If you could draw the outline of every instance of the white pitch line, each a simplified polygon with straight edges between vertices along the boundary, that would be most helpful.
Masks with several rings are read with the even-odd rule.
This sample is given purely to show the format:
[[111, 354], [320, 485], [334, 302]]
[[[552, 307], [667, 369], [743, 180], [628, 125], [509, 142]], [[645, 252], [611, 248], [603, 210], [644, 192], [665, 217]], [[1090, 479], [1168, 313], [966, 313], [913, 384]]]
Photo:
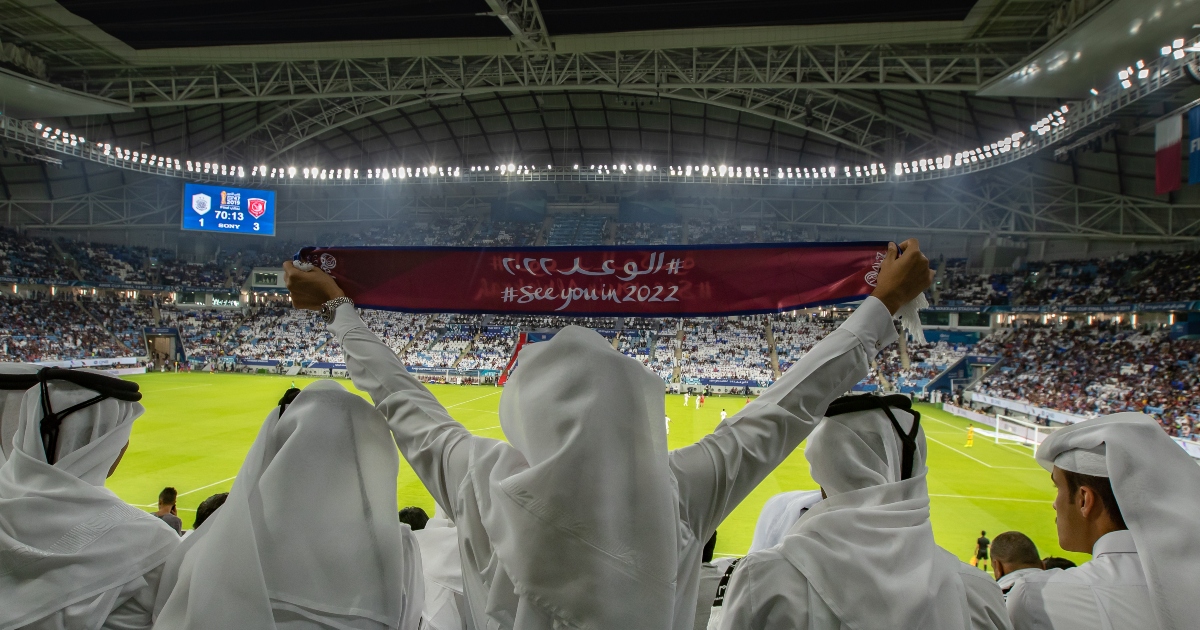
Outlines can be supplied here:
[[487, 427], [473, 430], [476, 431], [483, 431], [498, 428], [502, 425], [495, 425], [497, 426]]
[[[998, 469], [1017, 470], [1038, 471], [1042, 470], [1041, 468], [1029, 467], [997, 466], [989, 464], [964, 452], [961, 450], [931, 437], [927, 432], [926, 436], [928, 440], [942, 445], [989, 468]], [[958, 428], [951, 424], [932, 417], [927, 418], [956, 429]], [[926, 416], [921, 417], [926, 419]]]
[[[220, 484], [236, 479], [236, 476], [211, 483], [189, 491], [177, 494], [177, 497], [185, 496]], [[136, 507], [155, 507], [159, 504], [156, 503], [152, 504], [145, 504], [139, 505]]]
[[994, 497], [963, 495], [943, 494], [936, 494], [930, 493], [929, 497], [950, 498], [977, 500], [1005, 501], [1014, 502], [1041, 503], [1050, 503], [1050, 500], [1042, 499], [1028, 499], [1016, 498]]
[[444, 407], [447, 409], [457, 407], [474, 401], [493, 396], [500, 394], [500, 391], [491, 393], [465, 401]]
[[1043, 471], [1043, 469], [1039, 468], [1029, 467], [999, 466], [989, 464], [958, 449], [936, 439], [927, 436], [927, 440], [937, 443], [981, 464], [989, 468], [1005, 470]]

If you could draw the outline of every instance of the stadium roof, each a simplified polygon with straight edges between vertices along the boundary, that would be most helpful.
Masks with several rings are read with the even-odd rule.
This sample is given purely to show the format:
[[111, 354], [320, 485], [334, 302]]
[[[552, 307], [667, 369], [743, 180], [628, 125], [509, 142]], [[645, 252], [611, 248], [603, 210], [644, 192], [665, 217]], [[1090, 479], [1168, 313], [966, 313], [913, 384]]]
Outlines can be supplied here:
[[[12, 117], [41, 120], [88, 138], [158, 155], [234, 164], [317, 164], [354, 169], [419, 162], [454, 165], [495, 164], [743, 163], [808, 166], [899, 162], [962, 152], [1024, 131], [1063, 105], [1092, 99], [1087, 90], [1112, 88], [1121, 65], [1156, 58], [1162, 44], [1194, 35], [1188, 26], [1200, 20], [1200, 2], [1164, 6], [1139, 0], [956, 0], [949, 2], [745, 2], [493, 0], [414, 2], [278, 3], [0, 0], [0, 44], [10, 46], [0, 66], [0, 108]], [[1153, 196], [1153, 139], [1148, 124], [1200, 97], [1182, 64], [1171, 81], [1137, 89], [1137, 97], [1105, 100], [1104, 111], [1034, 156], [984, 173], [927, 185], [906, 184], [887, 196], [877, 190], [854, 193], [890, 226], [903, 223], [882, 199], [959, 198], [960, 226], [986, 211], [999, 213], [981, 229], [1004, 233], [1016, 216], [1042, 215], [1038, 203], [1019, 200], [1020, 182], [1031, 176], [1046, 184], [1055, 223], [1034, 222], [1013, 234], [1061, 230], [1093, 239], [1122, 233], [1135, 223], [1150, 236], [1175, 238], [1200, 231], [1188, 213], [1200, 210], [1200, 201], [1189, 189], [1165, 198]], [[9, 138], [0, 161], [0, 199], [30, 202], [68, 200], [137, 183], [145, 177], [43, 151]], [[621, 196], [620, 185], [551, 188], [550, 195]], [[52, 225], [39, 211], [12, 214], [5, 221]], [[456, 196], [493, 195], [493, 191], [450, 187]], [[754, 198], [775, 193], [725, 190], [720, 195]], [[702, 200], [712, 193], [692, 190], [687, 196]]]
[[[377, 0], [341, 2], [314, 0], [251, 3], [234, 1], [162, 3], [145, 0], [63, 0], [63, 7], [137, 50], [178, 47], [436, 38], [507, 37], [510, 33], [485, 0], [443, 0], [412, 2]], [[749, 3], [743, 0], [661, 0], [653, 3], [630, 0], [575, 1], [543, 0], [538, 3], [548, 31], [558, 36], [670, 29], [892, 22], [962, 21], [975, 4], [974, 0], [947, 0], [940, 2], [877, 0], [852, 0], [841, 2], [770, 0]]]

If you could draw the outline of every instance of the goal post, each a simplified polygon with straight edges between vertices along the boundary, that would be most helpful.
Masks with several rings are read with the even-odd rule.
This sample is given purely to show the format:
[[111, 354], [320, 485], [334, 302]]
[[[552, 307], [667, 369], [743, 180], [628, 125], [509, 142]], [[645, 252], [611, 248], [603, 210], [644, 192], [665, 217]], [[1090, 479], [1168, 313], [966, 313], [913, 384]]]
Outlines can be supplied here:
[[997, 425], [994, 434], [997, 445], [1002, 440], [1017, 442], [1031, 448], [1036, 451], [1037, 446], [1043, 442], [1055, 429], [1010, 416], [1002, 415], [997, 415]]

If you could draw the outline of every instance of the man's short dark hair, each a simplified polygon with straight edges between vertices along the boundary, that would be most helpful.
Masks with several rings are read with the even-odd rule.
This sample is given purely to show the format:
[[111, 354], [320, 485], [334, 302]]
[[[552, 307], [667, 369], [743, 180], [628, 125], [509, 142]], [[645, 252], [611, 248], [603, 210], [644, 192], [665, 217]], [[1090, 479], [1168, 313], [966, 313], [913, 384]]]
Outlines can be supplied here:
[[1030, 538], [1021, 532], [1013, 531], [1007, 531], [996, 536], [991, 545], [991, 552], [993, 559], [1008, 564], [1015, 564], [1041, 566], [1041, 560], [1036, 546]]
[[710, 564], [714, 556], [717, 539], [717, 532], [714, 532], [703, 548], [702, 553], [702, 562]]
[[986, 531], [981, 531], [981, 536], [986, 536]]
[[1064, 569], [1074, 568], [1078, 565], [1072, 561], [1065, 558], [1051, 556], [1043, 559], [1042, 562], [1045, 570], [1058, 569]]
[[421, 507], [411, 506], [400, 510], [398, 515], [400, 522], [408, 524], [413, 531], [424, 529], [429, 519], [427, 514]]
[[158, 499], [160, 505], [172, 505], [176, 503], [177, 497], [177, 492], [175, 488], [171, 487], [165, 487], [160, 493]]
[[224, 504], [228, 497], [229, 493], [225, 492], [212, 495], [201, 502], [197, 508], [195, 520], [194, 521], [193, 530], [196, 529], [212, 515], [219, 508]]
[[1119, 530], [1128, 529], [1112, 489], [1110, 480], [1106, 477], [1095, 476], [1064, 470], [1060, 468], [1069, 492], [1073, 497], [1081, 487], [1086, 487], [1092, 490], [1099, 498], [1105, 510]]

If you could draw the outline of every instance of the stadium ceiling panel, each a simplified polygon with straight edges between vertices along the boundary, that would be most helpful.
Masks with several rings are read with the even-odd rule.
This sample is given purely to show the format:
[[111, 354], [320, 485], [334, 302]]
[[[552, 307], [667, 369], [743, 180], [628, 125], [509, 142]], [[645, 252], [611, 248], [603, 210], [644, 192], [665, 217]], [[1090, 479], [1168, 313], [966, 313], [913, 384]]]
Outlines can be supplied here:
[[[870, 163], [955, 153], [1022, 131], [1064, 103], [1056, 98], [980, 94], [981, 87], [1001, 85], [1060, 42], [1088, 36], [1098, 17], [1127, 5], [1129, 0], [954, 0], [939, 3], [862, 0], [819, 2], [660, 1], [452, 0], [417, 3], [374, 2], [206, 3], [153, 3], [131, 0], [0, 0], [0, 42], [25, 49], [45, 66], [38, 80], [130, 111], [69, 115], [45, 121], [94, 140], [178, 158], [239, 164], [286, 163], [361, 168], [399, 163], [492, 164], [746, 163], [805, 166]], [[1200, 95], [1181, 82], [1146, 96], [1078, 133], [1088, 141], [1008, 167], [1009, 172], [922, 186], [917, 197], [962, 199], [967, 182], [975, 182], [988, 204], [1013, 204], [1001, 225], [1021, 226], [1022, 199], [1007, 181], [1028, 182], [1031, 173], [1053, 178], [1086, 210], [1094, 197], [1124, 208], [1152, 205], [1153, 147], [1148, 137], [1127, 132]], [[0, 160], [0, 193], [5, 199], [54, 201], [144, 185], [141, 177], [8, 143]], [[621, 186], [590, 186], [595, 195], [620, 194]], [[1186, 190], [1169, 201], [1178, 204], [1192, 198]], [[963, 210], [962, 225], [980, 212]], [[875, 191], [863, 203], [883, 203]], [[1158, 234], [1182, 234], [1177, 224]], [[1024, 228], [1051, 225], [1029, 219]]]

